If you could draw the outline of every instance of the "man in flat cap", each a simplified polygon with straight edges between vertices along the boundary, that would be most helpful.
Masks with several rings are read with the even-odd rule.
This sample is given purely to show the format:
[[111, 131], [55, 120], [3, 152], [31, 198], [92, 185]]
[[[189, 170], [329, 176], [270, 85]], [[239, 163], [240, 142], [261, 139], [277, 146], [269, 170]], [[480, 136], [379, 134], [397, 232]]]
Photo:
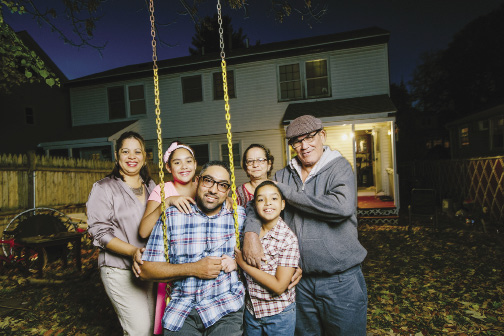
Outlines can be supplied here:
[[[296, 287], [296, 335], [366, 335], [367, 292], [364, 278], [361, 269], [361, 264], [367, 253], [358, 240], [356, 209], [356, 191], [355, 178], [350, 164], [340, 153], [325, 146], [326, 134], [320, 119], [310, 115], [304, 115], [297, 118], [287, 127], [286, 136], [290, 145], [298, 154], [286, 167], [278, 171], [274, 177], [287, 202], [283, 218], [297, 236], [301, 254], [300, 267], [303, 271], [303, 276]], [[250, 264], [258, 267], [262, 261], [262, 250], [258, 235], [262, 227], [249, 204], [245, 226], [244, 258]]]

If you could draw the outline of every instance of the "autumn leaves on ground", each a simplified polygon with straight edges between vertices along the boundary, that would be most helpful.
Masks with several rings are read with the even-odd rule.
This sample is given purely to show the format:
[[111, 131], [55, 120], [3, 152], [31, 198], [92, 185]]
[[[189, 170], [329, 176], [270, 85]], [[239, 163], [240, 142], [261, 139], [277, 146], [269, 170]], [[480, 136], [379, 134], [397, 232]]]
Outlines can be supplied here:
[[[361, 241], [369, 253], [363, 266], [368, 288], [369, 301], [368, 316], [368, 335], [504, 335], [504, 248], [501, 237], [471, 230], [418, 228], [411, 232], [404, 227], [363, 226], [360, 230]], [[3, 265], [0, 271], [0, 335], [119, 335], [121, 330], [116, 317], [101, 284], [96, 265], [97, 252], [84, 247], [83, 254], [84, 265], [82, 274], [77, 274], [71, 261], [67, 269], [63, 269], [60, 261], [50, 263], [44, 275], [45, 279], [64, 280], [54, 283], [33, 283], [35, 276], [28, 274], [10, 265]]]

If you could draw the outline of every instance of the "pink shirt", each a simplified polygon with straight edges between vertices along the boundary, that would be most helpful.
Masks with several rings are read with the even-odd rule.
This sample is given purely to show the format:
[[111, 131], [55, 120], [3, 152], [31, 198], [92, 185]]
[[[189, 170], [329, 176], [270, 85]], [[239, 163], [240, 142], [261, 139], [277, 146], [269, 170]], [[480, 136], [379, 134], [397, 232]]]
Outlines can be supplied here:
[[[165, 182], [164, 187], [165, 199], [171, 196], [179, 196], [179, 194], [176, 189], [173, 183], [174, 182]], [[157, 185], [151, 193], [148, 199], [150, 201], [155, 201], [159, 203], [161, 203], [160, 189], [160, 185]]]

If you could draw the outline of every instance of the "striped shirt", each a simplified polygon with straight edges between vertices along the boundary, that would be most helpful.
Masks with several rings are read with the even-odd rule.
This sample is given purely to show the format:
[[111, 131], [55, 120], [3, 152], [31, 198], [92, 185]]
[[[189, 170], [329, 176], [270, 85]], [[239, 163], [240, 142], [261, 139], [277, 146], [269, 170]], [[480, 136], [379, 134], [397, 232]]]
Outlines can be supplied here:
[[[264, 253], [267, 261], [261, 263], [261, 270], [272, 275], [276, 275], [277, 266], [290, 267], [297, 268], [300, 256], [297, 238], [284, 221], [280, 217], [278, 223], [261, 238]], [[251, 314], [258, 318], [275, 315], [283, 311], [289, 305], [295, 302], [295, 287], [291, 288], [280, 295], [273, 294], [258, 283], [251, 277], [245, 273], [248, 289], [247, 287], [248, 294], [246, 302], [246, 307]]]
[[[170, 263], [175, 264], [192, 263], [209, 256], [216, 256], [220, 257], [224, 254], [234, 257], [234, 249], [236, 245], [233, 212], [226, 209], [224, 204], [218, 214], [209, 217], [198, 209], [196, 205], [191, 205], [194, 211], [190, 214], [180, 213], [174, 205], [166, 210], [167, 220], [167, 237], [169, 244], [169, 253]], [[171, 300], [167, 306], [163, 318], [163, 328], [173, 331], [177, 331], [181, 329], [187, 316], [193, 308], [198, 312], [206, 329], [225, 315], [237, 311], [243, 306], [245, 291], [236, 271], [228, 273], [222, 271], [216, 279], [206, 280], [193, 277], [189, 277], [173, 282]], [[159, 219], [152, 232], [143, 255], [143, 261], [165, 262], [162, 225]], [[245, 218], [245, 213], [243, 207], [238, 207], [240, 235], [243, 231], [243, 222]]]

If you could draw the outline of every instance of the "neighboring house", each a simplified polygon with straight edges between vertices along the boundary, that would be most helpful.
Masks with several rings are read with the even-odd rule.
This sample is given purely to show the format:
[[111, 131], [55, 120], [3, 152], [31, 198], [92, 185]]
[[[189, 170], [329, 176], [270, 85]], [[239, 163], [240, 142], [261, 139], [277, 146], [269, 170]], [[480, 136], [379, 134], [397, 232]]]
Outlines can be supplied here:
[[[10, 93], [0, 92], [0, 153], [22, 154], [32, 150], [37, 150], [37, 145], [42, 141], [51, 141], [57, 139], [60, 133], [71, 128], [69, 94], [67, 88], [55, 86], [51, 88], [47, 84], [43, 83], [28, 83], [12, 88]], [[16, 33], [27, 48], [33, 51], [44, 61], [45, 65], [59, 77], [61, 83], [63, 84], [68, 80], [65, 76], [26, 31]]]
[[452, 146], [451, 154], [453, 159], [464, 158], [488, 157], [504, 155], [504, 103], [493, 107], [464, 117], [449, 123], [445, 126], [449, 129]]
[[[360, 194], [383, 195], [395, 200], [395, 212], [398, 206], [398, 191], [395, 154], [395, 108], [389, 97], [389, 84], [388, 31], [375, 27], [354, 31], [261, 45], [226, 52], [234, 155], [237, 183], [243, 183], [248, 179], [239, 164], [244, 148], [253, 143], [261, 143], [270, 148], [275, 158], [274, 171], [284, 166], [292, 153], [285, 139], [285, 126], [299, 115], [310, 113], [321, 118], [328, 133], [328, 145], [342, 153], [356, 170]], [[89, 133], [78, 131], [81, 137], [63, 138], [59, 141], [40, 144], [49, 153], [66, 147], [71, 153], [77, 148], [85, 148], [89, 154], [97, 145], [97, 153], [112, 155], [113, 142], [121, 132], [120, 128], [125, 122], [128, 128], [138, 131], [146, 138], [149, 152], [157, 159], [156, 130], [152, 63], [147, 63], [123, 67], [69, 81], [73, 127], [77, 129], [98, 129]], [[177, 139], [193, 146], [199, 163], [228, 157], [225, 114], [219, 54], [211, 54], [158, 61], [163, 143], [165, 149], [171, 141]]]

